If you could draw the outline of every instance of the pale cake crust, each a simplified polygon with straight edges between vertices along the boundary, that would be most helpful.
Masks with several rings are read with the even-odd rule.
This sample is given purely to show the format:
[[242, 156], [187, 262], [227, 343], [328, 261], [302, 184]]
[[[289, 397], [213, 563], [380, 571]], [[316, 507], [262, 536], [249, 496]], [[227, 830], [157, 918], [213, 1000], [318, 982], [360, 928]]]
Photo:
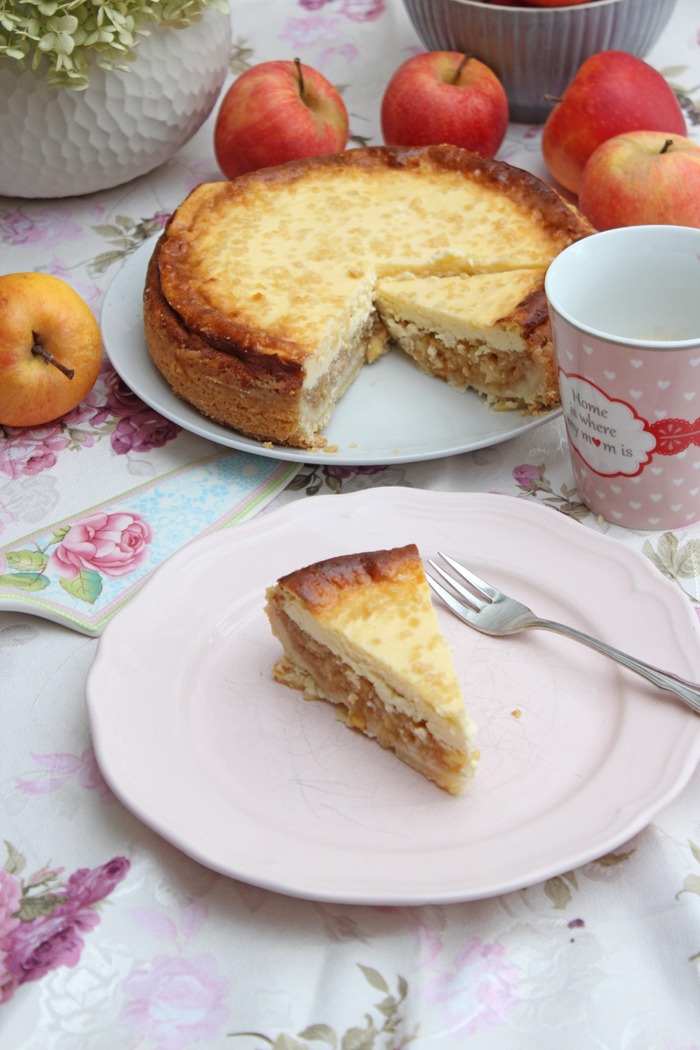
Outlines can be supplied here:
[[[303, 447], [315, 446], [336, 402], [367, 360], [387, 349], [387, 334], [375, 307], [376, 286], [383, 278], [445, 276], [544, 268], [563, 248], [591, 231], [586, 222], [553, 191], [527, 172], [449, 146], [422, 149], [368, 148], [265, 170], [232, 181], [201, 185], [178, 208], [156, 248], [146, 283], [144, 310], [147, 346], [156, 364], [176, 393], [207, 415], [252, 437]], [[529, 408], [542, 408], [540, 396]]]
[[477, 756], [472, 747], [474, 728], [468, 716], [447, 645], [441, 634], [419, 553], [414, 544], [397, 549], [348, 555], [322, 561], [288, 574], [268, 590], [266, 610], [274, 634], [280, 640], [285, 654], [273, 671], [279, 682], [302, 691], [306, 699], [326, 700], [337, 706], [338, 717], [395, 752], [400, 759], [449, 792], [458, 794], [473, 774]]

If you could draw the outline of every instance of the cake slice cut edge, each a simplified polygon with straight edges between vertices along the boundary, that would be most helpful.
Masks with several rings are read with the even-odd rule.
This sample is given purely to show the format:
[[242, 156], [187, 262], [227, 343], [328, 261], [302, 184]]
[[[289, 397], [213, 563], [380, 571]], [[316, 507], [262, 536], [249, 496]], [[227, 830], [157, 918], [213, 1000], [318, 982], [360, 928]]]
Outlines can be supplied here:
[[452, 276], [380, 280], [375, 291], [375, 305], [391, 338], [412, 358], [423, 372], [443, 380], [458, 391], [473, 389], [498, 410], [514, 410], [534, 414], [558, 407], [560, 402], [558, 379], [544, 287], [545, 269], [521, 268], [502, 272]]
[[267, 590], [266, 612], [274, 635], [280, 641], [284, 654], [272, 669], [276, 681], [302, 692], [306, 699], [327, 701], [335, 706], [338, 718], [391, 751], [406, 764], [451, 794], [459, 794], [475, 773], [479, 755], [473, 746], [476, 731], [467, 711], [450, 652], [441, 631], [418, 548], [413, 544], [392, 549], [343, 555], [318, 562], [285, 575]]

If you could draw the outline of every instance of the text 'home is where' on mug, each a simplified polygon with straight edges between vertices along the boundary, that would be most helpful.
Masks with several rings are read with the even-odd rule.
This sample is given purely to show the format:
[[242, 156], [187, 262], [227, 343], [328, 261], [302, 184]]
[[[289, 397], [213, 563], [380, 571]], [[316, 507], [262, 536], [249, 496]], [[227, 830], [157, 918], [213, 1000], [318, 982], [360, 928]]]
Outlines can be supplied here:
[[545, 283], [559, 373], [562, 405], [578, 494], [591, 510], [613, 523], [642, 530], [678, 528], [700, 520], [700, 229], [672, 226], [635, 226], [594, 234], [566, 248], [550, 265]]

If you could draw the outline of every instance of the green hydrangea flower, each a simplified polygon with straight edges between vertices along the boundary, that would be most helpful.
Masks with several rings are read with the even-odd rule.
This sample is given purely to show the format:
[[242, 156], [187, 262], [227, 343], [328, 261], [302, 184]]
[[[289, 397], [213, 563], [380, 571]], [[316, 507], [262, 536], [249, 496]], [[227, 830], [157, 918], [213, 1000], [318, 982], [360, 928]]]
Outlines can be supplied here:
[[0, 61], [14, 61], [21, 67], [40, 71], [52, 85], [61, 85], [80, 90], [88, 86], [90, 70], [93, 64], [102, 68], [126, 70], [135, 57], [140, 39], [158, 24], [181, 29], [199, 19], [205, 9], [210, 8], [224, 12], [228, 10], [226, 0], [92, 0], [0, 0]]

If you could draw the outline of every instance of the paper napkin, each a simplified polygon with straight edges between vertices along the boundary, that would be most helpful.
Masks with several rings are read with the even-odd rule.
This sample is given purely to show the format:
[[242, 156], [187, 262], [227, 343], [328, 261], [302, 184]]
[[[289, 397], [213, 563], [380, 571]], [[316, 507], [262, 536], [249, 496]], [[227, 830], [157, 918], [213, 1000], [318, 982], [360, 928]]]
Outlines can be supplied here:
[[298, 472], [299, 466], [243, 452], [219, 452], [154, 479], [0, 547], [0, 609], [30, 613], [61, 623], [87, 635], [99, 635], [111, 617], [128, 601], [162, 562], [194, 538], [252, 517], [270, 502]]

